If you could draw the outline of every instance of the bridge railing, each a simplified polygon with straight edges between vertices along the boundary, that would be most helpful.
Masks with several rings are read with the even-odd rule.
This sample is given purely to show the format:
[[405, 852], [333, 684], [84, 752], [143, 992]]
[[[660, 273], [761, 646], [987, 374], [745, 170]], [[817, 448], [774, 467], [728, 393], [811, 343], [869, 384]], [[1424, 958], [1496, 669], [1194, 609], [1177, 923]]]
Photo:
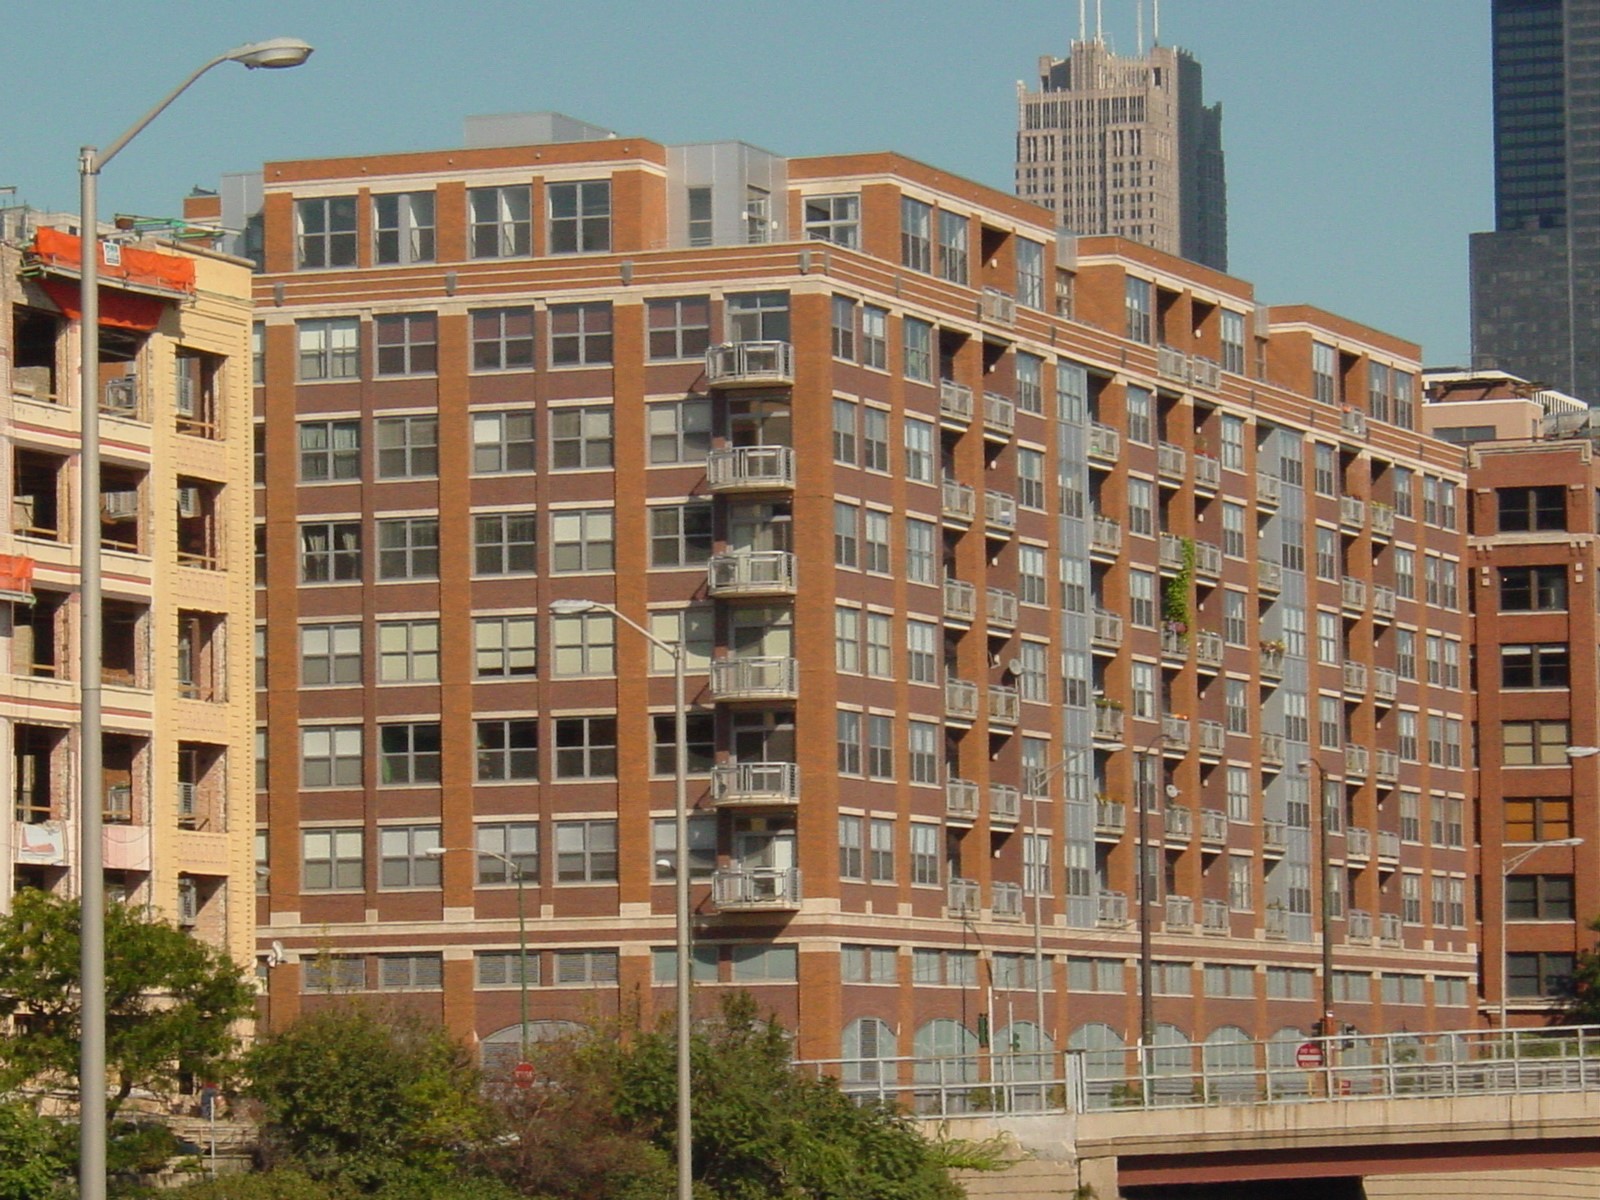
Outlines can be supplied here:
[[1272, 1104], [1543, 1092], [1600, 1091], [1600, 1025], [1500, 1031], [1477, 1030], [1278, 1039], [1262, 1042], [1167, 1042], [1142, 1048], [1136, 1046], [812, 1061], [798, 1065], [839, 1080], [846, 1092], [892, 1104], [918, 1116], [935, 1117], [1002, 1112], [1081, 1112], [1094, 1110]]

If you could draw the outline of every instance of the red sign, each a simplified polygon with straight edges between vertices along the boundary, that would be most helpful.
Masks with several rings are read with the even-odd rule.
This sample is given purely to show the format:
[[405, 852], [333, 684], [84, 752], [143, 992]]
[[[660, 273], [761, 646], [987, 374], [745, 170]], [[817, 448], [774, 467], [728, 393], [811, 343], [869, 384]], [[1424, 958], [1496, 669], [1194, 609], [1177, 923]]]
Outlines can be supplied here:
[[1319, 1068], [1324, 1065], [1324, 1052], [1321, 1043], [1308, 1041], [1299, 1045], [1296, 1052], [1296, 1063], [1298, 1067], [1306, 1069]]
[[533, 1085], [535, 1074], [535, 1070], [533, 1064], [526, 1062], [520, 1062], [515, 1065], [513, 1072], [513, 1080], [514, 1086], [520, 1089], [527, 1089]]

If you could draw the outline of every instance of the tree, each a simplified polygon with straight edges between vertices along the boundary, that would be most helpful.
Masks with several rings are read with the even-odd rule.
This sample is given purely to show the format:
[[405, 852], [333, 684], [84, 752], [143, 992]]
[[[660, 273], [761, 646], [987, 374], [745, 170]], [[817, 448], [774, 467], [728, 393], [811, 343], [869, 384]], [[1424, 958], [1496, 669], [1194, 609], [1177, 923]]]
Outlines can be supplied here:
[[246, 1057], [247, 1092], [263, 1109], [262, 1143], [267, 1162], [295, 1167], [310, 1177], [374, 1193], [404, 1178], [413, 1181], [400, 1190], [421, 1197], [431, 1193], [427, 1180], [446, 1180], [455, 1174], [465, 1151], [488, 1135], [488, 1112], [469, 1052], [440, 1028], [405, 1014], [386, 1014], [359, 1003], [346, 1003], [306, 1015], [287, 1029], [264, 1038]]
[[[1578, 954], [1568, 994], [1563, 1001], [1561, 1021], [1580, 1024], [1600, 1023], [1600, 949], [1591, 948]], [[1588, 929], [1600, 934], [1600, 916], [1589, 922]]]
[[42, 1116], [25, 1104], [13, 1102], [0, 1105], [0, 1200], [46, 1200], [58, 1194], [58, 1183], [69, 1175], [73, 1160], [71, 1129]]
[[[112, 1116], [135, 1088], [170, 1090], [181, 1070], [204, 1076], [218, 1070], [236, 1051], [235, 1023], [253, 1012], [254, 991], [240, 966], [225, 954], [177, 928], [121, 904], [111, 904], [105, 913], [107, 1071], [115, 1086], [107, 1105]], [[0, 1043], [0, 1090], [31, 1083], [77, 1083], [81, 1018], [78, 988], [80, 943], [78, 903], [31, 888], [15, 894], [11, 913], [0, 918], [0, 1018], [15, 1019], [18, 1033]]]

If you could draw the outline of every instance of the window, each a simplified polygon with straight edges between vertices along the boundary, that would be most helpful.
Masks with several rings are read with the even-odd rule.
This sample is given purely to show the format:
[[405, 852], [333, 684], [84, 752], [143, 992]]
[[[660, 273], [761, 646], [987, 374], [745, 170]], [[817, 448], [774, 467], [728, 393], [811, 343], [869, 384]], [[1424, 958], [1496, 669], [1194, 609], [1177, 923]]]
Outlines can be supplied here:
[[1566, 797], [1542, 798], [1507, 798], [1503, 800], [1505, 840], [1526, 842], [1563, 840], [1572, 836], [1572, 800]]
[[472, 188], [468, 190], [470, 254], [474, 258], [493, 258], [525, 256], [531, 254], [531, 213], [530, 190], [526, 184], [513, 186]]
[[834, 461], [846, 465], [855, 466], [857, 459], [857, 405], [851, 400], [835, 398], [832, 403], [832, 449]]
[[362, 680], [362, 633], [360, 624], [304, 625], [300, 631], [301, 684], [305, 686], [358, 685]]
[[504, 412], [474, 412], [471, 416], [473, 451], [473, 471], [477, 473], [500, 473], [536, 470], [534, 415], [530, 410]]
[[850, 710], [839, 710], [836, 715], [836, 765], [840, 774], [861, 775], [861, 714]]
[[714, 245], [713, 203], [712, 190], [708, 185], [686, 188], [688, 245], [692, 247], [701, 247]]
[[1068, 959], [1068, 989], [1074, 992], [1120, 992], [1124, 985], [1124, 966], [1120, 960], [1105, 958], [1086, 958], [1073, 956]]
[[1245, 456], [1244, 445], [1246, 424], [1243, 418], [1225, 414], [1221, 417], [1220, 428], [1220, 463], [1224, 469], [1243, 471], [1245, 467]]
[[301, 728], [301, 779], [303, 787], [359, 787], [362, 780], [362, 729], [358, 726], [317, 726]]
[[608, 365], [612, 362], [613, 342], [613, 314], [610, 302], [552, 305], [549, 310], [551, 365], [558, 366]]
[[889, 414], [884, 410], [869, 406], [862, 409], [861, 465], [870, 470], [885, 472], [889, 471]]
[[1315, 977], [1313, 970], [1300, 968], [1268, 966], [1266, 973], [1267, 995], [1269, 999], [1295, 999], [1304, 1000], [1313, 998]]
[[842, 982], [896, 984], [898, 954], [894, 946], [846, 945], [841, 946], [840, 970]]
[[890, 513], [870, 508], [863, 513], [863, 566], [865, 570], [879, 574], [891, 573], [890, 550]]
[[1395, 634], [1395, 651], [1396, 673], [1399, 679], [1409, 680], [1413, 681], [1417, 679], [1416, 654], [1415, 642], [1416, 636], [1414, 631], [1396, 629]]
[[1148, 480], [1129, 478], [1127, 482], [1127, 525], [1129, 533], [1154, 536], [1154, 485]]
[[860, 641], [860, 610], [851, 607], [837, 606], [835, 610], [835, 632], [836, 670], [846, 673], [857, 673], [860, 669], [859, 649]]
[[379, 548], [378, 577], [385, 580], [402, 579], [437, 578], [439, 557], [438, 522], [436, 517], [408, 517], [382, 520], [377, 523]]
[[377, 376], [387, 376], [436, 374], [437, 369], [437, 318], [435, 312], [388, 314], [374, 317], [374, 331]]
[[1153, 444], [1152, 399], [1151, 394], [1144, 389], [1129, 386], [1126, 390], [1126, 423], [1128, 440], [1147, 445]]
[[901, 197], [901, 245], [902, 265], [916, 271], [932, 273], [931, 227], [933, 210], [931, 205], [908, 197]]
[[1315, 530], [1315, 542], [1316, 554], [1315, 565], [1316, 573], [1319, 578], [1337, 581], [1340, 577], [1339, 537], [1334, 530], [1319, 526]]
[[[894, 851], [894, 839], [895, 825], [892, 820], [874, 819], [869, 824], [870, 843], [868, 861], [870, 881], [890, 883], [895, 882]], [[885, 977], [891, 981], [894, 977], [892, 969]], [[892, 955], [893, 951], [886, 948], [884, 952]]]
[[797, 948], [793, 945], [736, 945], [731, 950], [731, 979], [735, 982], [792, 982], [797, 979], [798, 965]]
[[859, 196], [854, 194], [806, 197], [802, 203], [802, 218], [805, 237], [810, 240], [820, 240], [853, 249], [859, 247]]
[[617, 722], [613, 716], [595, 717], [565, 717], [554, 720], [555, 754], [555, 778], [562, 779], [613, 778], [616, 774]]
[[610, 675], [615, 669], [615, 622], [610, 613], [593, 613], [561, 614], [552, 617], [552, 633], [554, 648], [554, 671], [557, 676]]
[[1047, 556], [1044, 548], [1026, 544], [1018, 546], [1018, 598], [1021, 603], [1043, 605], [1048, 603], [1047, 572]]
[[[715, 640], [715, 615], [709, 608], [701, 607], [665, 612], [655, 611], [650, 614], [648, 624], [652, 634], [668, 645], [682, 645], [685, 656], [686, 671], [709, 671]], [[650, 651], [650, 671], [667, 675], [673, 671], [673, 656], [652, 644]]]
[[1343, 660], [1343, 654], [1340, 618], [1338, 614], [1319, 610], [1316, 615], [1317, 641], [1317, 656], [1320, 662], [1338, 666]]
[[1044, 455], [1041, 451], [1020, 447], [1016, 450], [1018, 502], [1022, 507], [1041, 511], [1045, 508]]
[[1247, 544], [1245, 531], [1247, 514], [1245, 505], [1224, 501], [1222, 507], [1222, 549], [1225, 556], [1240, 559], [1246, 558]]
[[1204, 989], [1206, 996], [1249, 998], [1254, 995], [1254, 968], [1248, 965], [1236, 964], [1203, 964]]
[[712, 542], [712, 505], [706, 501], [682, 505], [655, 506], [650, 509], [651, 547], [651, 565], [657, 567], [679, 567], [705, 564], [711, 556]]
[[307, 993], [330, 992], [348, 992], [364, 990], [367, 986], [365, 957], [360, 955], [338, 955], [322, 954], [314, 959], [307, 959], [303, 964], [302, 990]]
[[475, 724], [476, 779], [483, 782], [538, 779], [538, 723], [535, 718], [479, 720]]
[[963, 285], [968, 283], [968, 219], [960, 214], [940, 210], [938, 222], [939, 245], [938, 274], [944, 279]]
[[527, 370], [534, 368], [534, 347], [535, 327], [534, 310], [530, 307], [513, 307], [472, 311], [470, 315], [472, 366], [475, 371]]
[[377, 470], [379, 478], [405, 478], [438, 475], [438, 418], [432, 414], [381, 418], [375, 424], [377, 447]]
[[1573, 954], [1560, 952], [1517, 952], [1506, 955], [1506, 989], [1508, 996], [1527, 999], [1560, 999], [1570, 995], [1577, 962]]
[[1247, 680], [1226, 679], [1225, 702], [1226, 730], [1231, 733], [1248, 734], [1250, 725], [1249, 715], [1251, 705], [1250, 686]]
[[[715, 715], [707, 712], [690, 712], [685, 714], [686, 770], [689, 774], [709, 774], [715, 759]], [[677, 746], [676, 735], [676, 714], [654, 714], [651, 719], [652, 741], [652, 772], [659, 777], [675, 775]]]
[[856, 345], [856, 303], [847, 297], [833, 296], [831, 306], [831, 332], [833, 357], [849, 362], [855, 361]]
[[743, 217], [745, 228], [745, 240], [747, 244], [762, 244], [772, 240], [773, 231], [777, 228], [777, 223], [770, 219], [770, 191], [748, 184], [745, 188], [745, 205]]
[[440, 846], [440, 828], [436, 825], [421, 826], [387, 826], [379, 829], [380, 863], [380, 886], [384, 888], [439, 887], [441, 880], [441, 857], [427, 853]]
[[372, 197], [374, 226], [374, 262], [379, 265], [406, 265], [433, 261], [435, 254], [434, 194], [430, 192], [377, 194]]
[[554, 983], [558, 985], [577, 985], [616, 984], [618, 976], [618, 952], [613, 949], [580, 949], [576, 950], [559, 950], [554, 953], [555, 978]]
[[380, 739], [380, 781], [385, 785], [436, 784], [441, 780], [441, 741], [440, 724], [434, 723], [385, 724], [379, 727]]
[[358, 889], [364, 885], [363, 831], [358, 827], [345, 828], [313, 829], [302, 831], [302, 888], [308, 891]]
[[1567, 587], [1566, 568], [1560, 565], [1525, 567], [1501, 567], [1500, 572], [1500, 606], [1503, 611], [1559, 611], [1567, 608]]
[[904, 317], [902, 323], [904, 362], [904, 374], [907, 379], [928, 382], [932, 380], [932, 326], [928, 323], [912, 317]]
[[519, 877], [526, 882], [538, 883], [539, 877], [539, 840], [537, 822], [528, 821], [479, 824], [475, 831], [475, 843], [477, 851], [476, 882], [478, 886], [493, 886], [515, 883]]
[[1567, 687], [1569, 682], [1568, 646], [1564, 643], [1547, 643], [1543, 644], [1509, 644], [1501, 646], [1501, 687], [1506, 688], [1542, 688]]
[[1573, 881], [1572, 875], [1542, 874], [1508, 875], [1505, 890], [1506, 919], [1511, 920], [1549, 920], [1572, 921], [1575, 916]]
[[1384, 1004], [1408, 1004], [1419, 1005], [1423, 1003], [1424, 989], [1424, 979], [1422, 975], [1385, 973], [1380, 976], [1380, 996]]
[[1220, 325], [1220, 336], [1222, 352], [1221, 369], [1234, 374], [1245, 374], [1245, 318], [1243, 314], [1231, 310], [1223, 309], [1221, 314]]
[[355, 420], [301, 422], [298, 427], [300, 474], [301, 482], [337, 481], [359, 479], [361, 474], [360, 447], [360, 422]]
[[1157, 961], [1152, 964], [1153, 970], [1153, 990], [1154, 994], [1177, 995], [1192, 995], [1193, 971], [1190, 963], [1173, 961]]
[[415, 953], [411, 954], [389, 954], [379, 955], [377, 960], [379, 971], [379, 990], [438, 990], [442, 988], [442, 955], [438, 953]]
[[531, 617], [488, 617], [475, 619], [473, 623], [474, 651], [474, 673], [479, 678], [509, 678], [536, 674], [537, 621]]
[[1125, 300], [1126, 336], [1129, 340], [1150, 345], [1153, 339], [1152, 314], [1152, 284], [1148, 281], [1130, 277], [1125, 279]]
[[1155, 576], [1150, 572], [1131, 568], [1128, 575], [1130, 606], [1130, 617], [1132, 625], [1154, 629], [1156, 618], [1155, 593]]
[[1017, 682], [1021, 699], [1041, 703], [1048, 701], [1048, 671], [1047, 667], [1048, 647], [1040, 642], [1024, 641], [1018, 645], [1020, 669], [1017, 675]]
[[1370, 362], [1368, 368], [1368, 414], [1376, 420], [1388, 421], [1391, 419], [1390, 394], [1390, 370], [1385, 364]]
[[1045, 305], [1045, 246], [1027, 239], [1019, 238], [1015, 242], [1016, 262], [1016, 299], [1018, 304], [1035, 309], [1043, 309]]
[[475, 573], [482, 575], [526, 574], [536, 571], [535, 545], [536, 529], [536, 515], [532, 513], [494, 513], [474, 515]]
[[835, 501], [834, 506], [834, 549], [836, 566], [855, 569], [859, 564], [859, 508], [853, 503]]
[[839, 815], [838, 824], [839, 876], [844, 879], [864, 880], [864, 821], [862, 817], [850, 815]]
[[1421, 825], [1420, 814], [1421, 798], [1419, 794], [1414, 792], [1402, 792], [1400, 800], [1400, 836], [1402, 841], [1410, 843], [1419, 843], [1421, 839]]
[[908, 754], [909, 776], [912, 783], [936, 785], [940, 783], [939, 757], [938, 753], [939, 731], [937, 726], [929, 722], [912, 720], [908, 726]]
[[1562, 765], [1567, 761], [1566, 750], [1569, 740], [1569, 722], [1542, 720], [1538, 721], [1515, 721], [1502, 723], [1502, 760], [1505, 766], [1535, 765]]
[[611, 406], [562, 407], [552, 410], [549, 417], [552, 467], [557, 470], [570, 470], [608, 468], [613, 465], [613, 418]]
[[907, 664], [908, 678], [911, 682], [937, 684], [938, 680], [936, 649], [938, 631], [936, 625], [915, 619], [907, 621]]
[[549, 213], [549, 253], [554, 254], [581, 253], [603, 253], [611, 250], [611, 186], [608, 179], [564, 183], [552, 183], [547, 186]]
[[904, 423], [905, 457], [905, 472], [908, 482], [932, 483], [934, 479], [933, 430], [931, 423], [919, 419], [907, 417]]
[[559, 510], [551, 515], [551, 571], [559, 572], [610, 571], [614, 562], [614, 535], [612, 510], [608, 509]]
[[1566, 488], [1561, 485], [1496, 489], [1499, 528], [1500, 532], [1547, 531], [1559, 531], [1567, 529], [1566, 508]]
[[298, 199], [295, 203], [298, 247], [297, 269], [353, 267], [357, 264], [357, 203], [354, 195]]
[[1397, 752], [1402, 761], [1411, 762], [1419, 761], [1418, 725], [1418, 713], [1402, 710], [1397, 717]]
[[651, 464], [702, 463], [706, 460], [710, 446], [711, 407], [708, 399], [653, 403], [647, 410], [650, 460]]
[[1223, 628], [1224, 640], [1228, 645], [1243, 646], [1248, 644], [1248, 625], [1246, 611], [1247, 598], [1245, 593], [1227, 590], [1224, 594]]
[[709, 297], [701, 295], [650, 300], [646, 306], [649, 358], [654, 361], [698, 358], [705, 353], [710, 343], [711, 312]]
[[910, 848], [911, 881], [914, 885], [937, 886], [941, 883], [940, 857], [939, 853], [940, 831], [938, 826], [916, 823], [909, 826]]
[[1396, 597], [1402, 599], [1414, 599], [1416, 595], [1415, 568], [1415, 555], [1413, 551], [1396, 547], [1393, 552], [1393, 563]]
[[861, 314], [861, 361], [863, 365], [882, 370], [887, 370], [888, 311], [869, 305], [864, 305]]
[[439, 677], [439, 627], [436, 619], [379, 622], [378, 631], [379, 681], [385, 683], [435, 683]]
[[296, 322], [298, 353], [298, 379], [303, 382], [310, 381], [359, 378], [360, 372], [359, 337], [359, 321], [355, 318], [332, 318]]
[[1319, 403], [1331, 405], [1337, 402], [1337, 353], [1334, 347], [1324, 343], [1314, 342], [1312, 346], [1312, 366], [1313, 398]]
[[866, 673], [879, 678], [892, 678], [892, 618], [886, 614], [870, 612], [866, 614], [865, 634], [866, 644]]
[[1396, 467], [1391, 470], [1393, 503], [1396, 517], [1412, 518], [1414, 514], [1413, 487], [1413, 473], [1409, 468]]

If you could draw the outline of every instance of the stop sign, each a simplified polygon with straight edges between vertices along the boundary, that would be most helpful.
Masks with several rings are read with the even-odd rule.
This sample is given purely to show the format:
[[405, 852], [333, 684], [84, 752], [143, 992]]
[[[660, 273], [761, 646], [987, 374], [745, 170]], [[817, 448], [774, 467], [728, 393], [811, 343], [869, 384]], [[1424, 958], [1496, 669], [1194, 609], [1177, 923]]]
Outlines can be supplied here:
[[1324, 1055], [1323, 1048], [1319, 1043], [1308, 1041], [1299, 1045], [1296, 1052], [1296, 1063], [1298, 1067], [1307, 1069], [1323, 1067], [1324, 1063]]
[[534, 1080], [535, 1073], [533, 1065], [527, 1062], [518, 1062], [513, 1069], [513, 1082], [515, 1087], [525, 1089], [530, 1088]]

